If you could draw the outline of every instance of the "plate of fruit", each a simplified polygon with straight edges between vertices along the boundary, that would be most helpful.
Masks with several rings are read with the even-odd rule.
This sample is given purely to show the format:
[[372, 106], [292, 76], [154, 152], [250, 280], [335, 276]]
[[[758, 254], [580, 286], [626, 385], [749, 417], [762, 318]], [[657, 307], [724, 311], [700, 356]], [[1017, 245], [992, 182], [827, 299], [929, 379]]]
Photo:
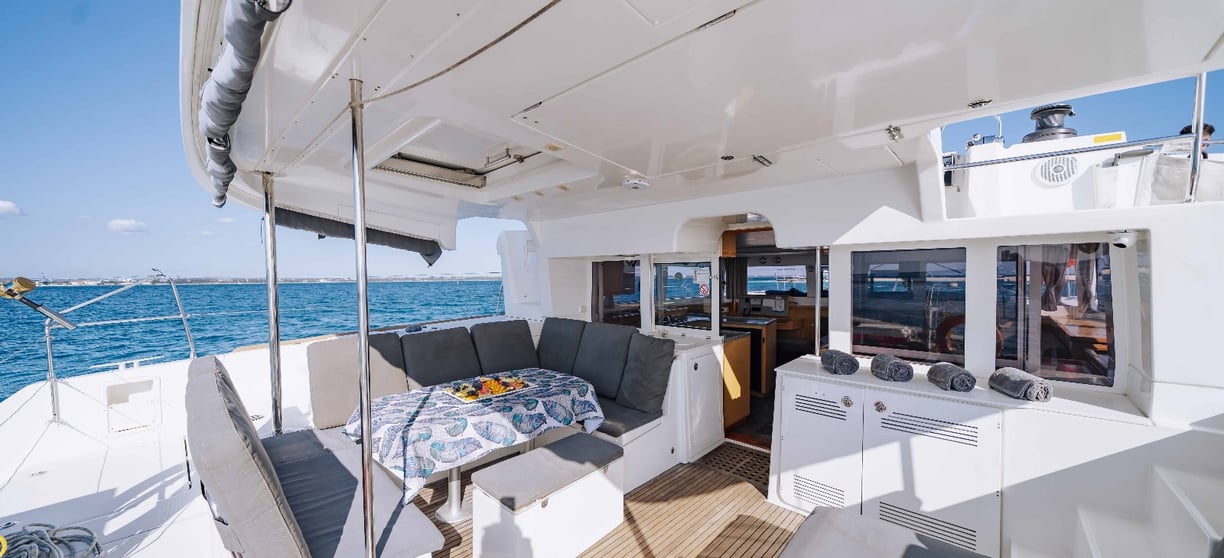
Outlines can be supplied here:
[[478, 377], [473, 379], [454, 382], [442, 390], [462, 402], [472, 402], [494, 397], [529, 387], [527, 383], [520, 378], [513, 376], [503, 376], [499, 377]]

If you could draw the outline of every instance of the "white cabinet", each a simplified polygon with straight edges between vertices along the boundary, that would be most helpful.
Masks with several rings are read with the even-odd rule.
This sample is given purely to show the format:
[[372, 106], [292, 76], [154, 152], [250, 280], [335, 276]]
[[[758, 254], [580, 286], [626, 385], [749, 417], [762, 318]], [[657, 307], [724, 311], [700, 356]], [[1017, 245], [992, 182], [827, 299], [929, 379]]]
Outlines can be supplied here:
[[685, 371], [689, 376], [688, 395], [689, 437], [687, 461], [693, 461], [712, 450], [724, 441], [723, 419], [723, 396], [721, 367], [718, 358], [711, 352], [692, 359], [687, 362]]
[[786, 503], [806, 511], [819, 507], [848, 508], [859, 509], [861, 498], [863, 398], [862, 389], [818, 382], [792, 376], [782, 375], [778, 404], [782, 406], [780, 425], [775, 425], [781, 436], [780, 443], [773, 446], [781, 463], [780, 496]]
[[710, 344], [677, 353], [673, 366], [680, 368], [674, 378], [679, 378], [681, 384], [677, 392], [683, 396], [678, 409], [681, 418], [678, 422], [680, 462], [694, 461], [724, 442], [722, 376], [721, 364]]
[[783, 373], [780, 378], [778, 439], [774, 440], [779, 466], [777, 497], [787, 504], [808, 511], [820, 506], [856, 509], [864, 514], [991, 557], [1000, 555], [1001, 411], [990, 407], [821, 380], [811, 376]]

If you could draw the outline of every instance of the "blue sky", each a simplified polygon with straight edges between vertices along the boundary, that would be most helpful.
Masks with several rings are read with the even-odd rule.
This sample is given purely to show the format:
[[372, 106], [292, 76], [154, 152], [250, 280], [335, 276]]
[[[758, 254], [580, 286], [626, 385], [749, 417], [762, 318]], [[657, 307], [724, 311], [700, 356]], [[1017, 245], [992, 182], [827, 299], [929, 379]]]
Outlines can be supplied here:
[[[8, 246], [0, 265], [0, 276], [103, 277], [144, 275], [153, 266], [177, 276], [263, 276], [260, 212], [234, 203], [219, 211], [209, 204], [210, 196], [191, 178], [184, 159], [178, 124], [178, 2], [77, 2], [2, 2], [0, 6], [0, 116], [6, 133], [0, 134], [0, 234]], [[1068, 122], [1083, 133], [1125, 130], [1132, 139], [1172, 134], [1189, 121], [1194, 84], [1189, 79], [1147, 87], [1128, 94], [1072, 100], [1079, 115]], [[482, 273], [500, 269], [494, 241], [502, 229], [522, 227], [517, 223], [473, 218], [459, 223], [457, 252], [447, 252], [431, 270], [414, 254], [371, 246], [369, 259], [371, 275], [435, 273]], [[352, 241], [317, 238], [312, 234], [280, 228], [278, 250], [282, 277], [351, 276], [353, 272]], [[994, 133], [994, 120], [987, 118], [945, 128], [945, 150], [960, 150], [972, 132]], [[1009, 145], [1033, 128], [1025, 111], [1003, 115]], [[1208, 122], [1212, 107], [1224, 101], [1224, 76], [1216, 73], [1208, 101]]]
[[[175, 276], [220, 276], [263, 277], [260, 211], [235, 203], [218, 210], [188, 172], [178, 123], [178, 58], [179, 2], [161, 0], [154, 2], [116, 1], [0, 2], [0, 117], [5, 133], [0, 134], [0, 235], [9, 247], [0, 260], [0, 278], [143, 276], [153, 266]], [[417, 254], [373, 246], [368, 250], [371, 275], [484, 273], [501, 269], [494, 243], [499, 232], [508, 228], [522, 228], [521, 223], [484, 219], [460, 221], [456, 251], [446, 253], [431, 270]], [[353, 241], [318, 238], [313, 234], [280, 228], [277, 235], [281, 277], [353, 276], [354, 270]]]

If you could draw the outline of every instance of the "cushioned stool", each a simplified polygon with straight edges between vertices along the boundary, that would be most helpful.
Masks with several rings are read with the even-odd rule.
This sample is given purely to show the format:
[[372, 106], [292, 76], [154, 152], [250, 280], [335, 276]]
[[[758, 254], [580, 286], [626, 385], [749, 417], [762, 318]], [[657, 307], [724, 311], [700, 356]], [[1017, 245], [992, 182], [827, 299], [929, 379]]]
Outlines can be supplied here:
[[622, 447], [585, 434], [576, 434], [473, 473], [473, 555], [477, 557], [576, 557], [623, 522]]

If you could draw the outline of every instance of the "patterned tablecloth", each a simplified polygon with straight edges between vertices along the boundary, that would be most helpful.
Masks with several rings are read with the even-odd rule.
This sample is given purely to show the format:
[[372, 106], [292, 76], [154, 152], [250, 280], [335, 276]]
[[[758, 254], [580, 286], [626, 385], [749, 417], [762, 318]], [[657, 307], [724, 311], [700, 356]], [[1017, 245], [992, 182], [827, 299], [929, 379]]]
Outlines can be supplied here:
[[[594, 432], [605, 419], [592, 386], [582, 378], [539, 368], [532, 368], [489, 375], [485, 377], [515, 376], [527, 382], [526, 388], [474, 402], [463, 402], [442, 390], [451, 384], [428, 387], [375, 399], [371, 406], [373, 455], [376, 461], [403, 477], [404, 500], [409, 501], [424, 485], [427, 478], [435, 471], [449, 469], [477, 460], [495, 449], [525, 442], [550, 429], [581, 422], [586, 432]], [[360, 413], [357, 409], [344, 428], [346, 434], [359, 440], [361, 435]]]

